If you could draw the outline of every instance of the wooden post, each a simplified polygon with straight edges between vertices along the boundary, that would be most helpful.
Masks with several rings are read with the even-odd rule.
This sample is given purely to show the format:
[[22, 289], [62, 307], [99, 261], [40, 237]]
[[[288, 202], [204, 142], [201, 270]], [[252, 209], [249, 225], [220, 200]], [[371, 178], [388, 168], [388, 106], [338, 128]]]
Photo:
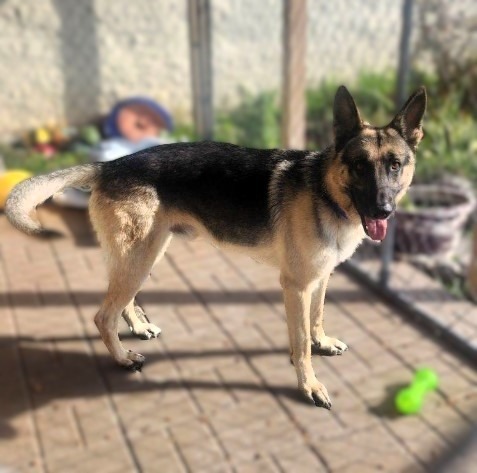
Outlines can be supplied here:
[[189, 34], [191, 68], [193, 107], [194, 121], [197, 133], [199, 137], [208, 140], [213, 138], [213, 88], [212, 65], [211, 18], [210, 0], [188, 0]]
[[303, 149], [306, 145], [306, 47], [307, 25], [306, 0], [284, 0], [283, 57], [283, 94], [282, 145], [286, 148]]

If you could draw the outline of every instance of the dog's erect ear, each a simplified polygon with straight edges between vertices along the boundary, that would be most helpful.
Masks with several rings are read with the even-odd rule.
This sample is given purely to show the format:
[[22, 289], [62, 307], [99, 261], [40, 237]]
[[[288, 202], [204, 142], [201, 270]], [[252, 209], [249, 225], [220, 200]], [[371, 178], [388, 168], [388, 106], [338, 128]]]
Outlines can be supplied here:
[[338, 151], [343, 148], [347, 141], [359, 133], [363, 126], [363, 124], [356, 105], [350, 93], [344, 86], [340, 86], [337, 91], [335, 96], [333, 114], [334, 112], [334, 119], [333, 123], [336, 149]]
[[401, 110], [392, 121], [389, 126], [397, 130], [406, 141], [413, 151], [416, 149], [423, 136], [422, 123], [423, 117], [426, 109], [427, 97], [425, 87], [421, 86], [417, 91], [413, 93], [404, 105]]

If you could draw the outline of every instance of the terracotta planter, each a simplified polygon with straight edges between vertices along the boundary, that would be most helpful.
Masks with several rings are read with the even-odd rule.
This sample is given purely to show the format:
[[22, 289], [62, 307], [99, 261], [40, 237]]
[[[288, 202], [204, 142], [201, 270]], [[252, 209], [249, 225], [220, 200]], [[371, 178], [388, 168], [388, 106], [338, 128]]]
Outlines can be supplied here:
[[459, 244], [464, 226], [475, 207], [475, 198], [469, 190], [447, 185], [422, 185], [413, 185], [408, 192], [409, 199], [414, 203], [416, 208], [411, 210], [397, 209], [396, 214], [396, 234], [395, 243], [396, 251], [409, 254], [445, 255], [455, 250]]

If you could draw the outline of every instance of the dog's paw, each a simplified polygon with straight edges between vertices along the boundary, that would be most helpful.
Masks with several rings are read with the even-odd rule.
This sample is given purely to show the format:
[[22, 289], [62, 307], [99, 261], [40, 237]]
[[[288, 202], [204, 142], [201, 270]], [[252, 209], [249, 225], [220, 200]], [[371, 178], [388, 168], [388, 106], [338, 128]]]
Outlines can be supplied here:
[[160, 328], [153, 324], [148, 322], [141, 322], [134, 324], [134, 326], [128, 326], [133, 334], [143, 340], [149, 340], [152, 338], [157, 338], [161, 332]]
[[145, 361], [145, 357], [138, 353], [133, 352], [129, 349], [125, 359], [120, 361], [119, 365], [120, 364], [123, 368], [133, 372], [141, 371]]
[[313, 352], [320, 355], [329, 356], [342, 355], [347, 349], [348, 351], [348, 346], [343, 342], [335, 338], [332, 338], [325, 335], [319, 339], [313, 338], [314, 348]]
[[157, 338], [161, 332], [161, 329], [157, 326], [151, 323], [150, 322], [143, 308], [135, 302], [134, 309], [136, 317], [132, 317], [128, 316], [127, 312], [123, 312], [123, 317], [128, 325], [130, 330], [132, 334], [143, 340], [149, 340], [152, 338]]
[[323, 384], [316, 380], [311, 386], [305, 385], [302, 387], [302, 391], [305, 393], [306, 397], [312, 401], [318, 407], [322, 407], [330, 410], [332, 406], [330, 398], [326, 388]]

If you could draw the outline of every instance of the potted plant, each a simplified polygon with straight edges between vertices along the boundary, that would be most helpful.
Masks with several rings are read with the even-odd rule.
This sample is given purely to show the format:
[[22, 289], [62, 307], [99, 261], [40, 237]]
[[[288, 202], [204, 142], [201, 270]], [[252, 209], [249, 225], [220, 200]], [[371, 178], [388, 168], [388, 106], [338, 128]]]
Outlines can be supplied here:
[[396, 250], [406, 254], [449, 255], [456, 249], [461, 239], [464, 228], [475, 207], [474, 189], [477, 183], [477, 131], [473, 116], [465, 109], [461, 91], [454, 91], [440, 96], [440, 103], [426, 122], [424, 139], [419, 150], [416, 165], [416, 184], [412, 186], [396, 213]]
[[464, 228], [475, 207], [475, 197], [467, 182], [460, 179], [450, 178], [431, 184], [418, 184], [411, 187], [404, 201], [396, 213], [396, 224], [395, 247], [398, 252], [407, 254], [446, 255], [453, 254], [460, 243]]

